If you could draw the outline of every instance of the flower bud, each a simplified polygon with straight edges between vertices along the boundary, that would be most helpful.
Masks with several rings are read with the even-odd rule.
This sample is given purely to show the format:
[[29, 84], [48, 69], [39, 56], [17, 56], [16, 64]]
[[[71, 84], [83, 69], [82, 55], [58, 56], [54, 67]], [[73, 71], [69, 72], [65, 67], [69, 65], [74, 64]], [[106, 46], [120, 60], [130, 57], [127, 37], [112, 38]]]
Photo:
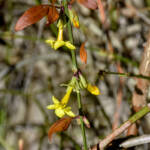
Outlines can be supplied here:
[[79, 28], [79, 19], [76, 12], [75, 11], [72, 7], [68, 7], [69, 12], [69, 16], [70, 20], [74, 27]]
[[86, 79], [82, 76], [82, 74], [79, 75], [80, 81], [79, 83], [81, 83], [83, 88], [87, 88], [87, 83]]
[[100, 95], [100, 91], [98, 87], [90, 84], [88, 84], [87, 86], [87, 90], [92, 94], [95, 95]]
[[71, 50], [75, 50], [76, 48], [73, 44], [72, 45], [70, 41], [66, 41], [65, 44], [66, 47]]

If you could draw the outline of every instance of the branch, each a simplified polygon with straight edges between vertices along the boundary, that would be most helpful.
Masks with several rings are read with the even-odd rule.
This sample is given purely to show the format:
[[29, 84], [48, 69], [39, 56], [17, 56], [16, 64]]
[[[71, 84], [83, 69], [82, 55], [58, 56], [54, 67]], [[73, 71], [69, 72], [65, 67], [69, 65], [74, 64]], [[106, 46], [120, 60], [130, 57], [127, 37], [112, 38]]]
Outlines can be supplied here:
[[150, 76], [147, 76], [140, 74], [126, 73], [114, 72], [102, 70], [100, 70], [99, 73], [100, 76], [111, 75], [116, 75], [124, 77], [134, 77], [143, 79], [148, 80], [150, 80]]
[[128, 148], [139, 145], [143, 144], [150, 143], [150, 135], [142, 135], [142, 136], [131, 138], [127, 140], [120, 144], [120, 147], [127, 148]]
[[118, 128], [115, 130], [109, 135], [104, 139], [101, 141], [96, 145], [89, 150], [98, 150], [98, 149], [102, 150], [110, 143], [118, 136], [127, 129], [134, 123], [145, 115], [150, 112], [150, 104], [146, 105], [148, 106], [143, 107], [140, 111], [136, 113], [131, 117], [124, 123]]

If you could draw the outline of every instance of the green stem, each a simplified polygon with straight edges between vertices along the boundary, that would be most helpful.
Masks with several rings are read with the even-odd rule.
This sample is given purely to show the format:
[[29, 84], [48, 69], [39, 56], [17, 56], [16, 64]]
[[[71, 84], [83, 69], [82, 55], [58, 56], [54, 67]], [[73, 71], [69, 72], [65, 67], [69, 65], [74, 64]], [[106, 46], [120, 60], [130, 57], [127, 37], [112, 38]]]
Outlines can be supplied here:
[[[77, 72], [77, 67], [78, 69], [77, 64], [75, 52], [74, 50], [71, 50], [72, 59], [73, 69], [72, 67], [73, 71], [73, 72]], [[67, 28], [69, 36], [69, 40], [73, 45], [73, 37], [71, 24], [70, 19], [67, 24]], [[68, 9], [67, 0], [63, 0], [63, 4], [65, 9], [65, 12], [68, 18], [69, 14]]]
[[129, 73], [125, 73], [113, 72], [102, 70], [100, 70], [99, 73], [100, 76], [103, 76], [107, 74], [108, 75], [117, 75], [125, 77], [133, 77], [140, 78], [148, 80], [150, 80], [150, 76], [146, 76], [139, 74], [135, 75], [137, 74]]
[[150, 112], [150, 106], [149, 105], [144, 107], [140, 110], [140, 111], [136, 113], [127, 120], [131, 121], [131, 123], [133, 123], [140, 119], [141, 118], [145, 115]]
[[[82, 107], [80, 93], [81, 92], [77, 93], [78, 106], [79, 112], [81, 116], [80, 117], [81, 127], [83, 140], [84, 146], [84, 150], [88, 150], [87, 145], [85, 130], [85, 129], [82, 116]], [[72, 68], [74, 73], [77, 72], [78, 68], [77, 63], [75, 52], [76, 51], [71, 50], [73, 51], [71, 51], [72, 59], [73, 68]], [[69, 37], [70, 42], [73, 44], [73, 37], [71, 24], [70, 19], [67, 24], [67, 26]], [[69, 16], [68, 7], [67, 0], [63, 0], [63, 5], [65, 9], [65, 13], [67, 16], [67, 17]]]
[[82, 116], [82, 107], [81, 100], [80, 93], [77, 93], [78, 106], [79, 110], [80, 119], [81, 125], [82, 134], [84, 146], [84, 150], [85, 150], [89, 149], [87, 147], [87, 143], [86, 138], [85, 129]]

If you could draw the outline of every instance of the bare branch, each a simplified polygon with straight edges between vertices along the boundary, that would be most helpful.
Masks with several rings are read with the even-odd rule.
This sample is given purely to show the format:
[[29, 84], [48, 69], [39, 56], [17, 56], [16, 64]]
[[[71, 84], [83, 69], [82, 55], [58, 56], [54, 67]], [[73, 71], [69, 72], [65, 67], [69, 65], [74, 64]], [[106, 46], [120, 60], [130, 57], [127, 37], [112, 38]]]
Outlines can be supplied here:
[[131, 117], [124, 123], [118, 128], [115, 130], [109, 135], [104, 139], [101, 141], [96, 145], [89, 150], [98, 150], [98, 149], [102, 150], [110, 143], [118, 136], [122, 133], [127, 129], [134, 123], [138, 120], [145, 115], [150, 112], [150, 104], [148, 104], [148, 106], [143, 107], [140, 111], [136, 113]]
[[142, 135], [142, 136], [131, 138], [120, 144], [120, 147], [126, 148], [130, 148], [131, 147], [143, 144], [150, 143], [150, 135]]

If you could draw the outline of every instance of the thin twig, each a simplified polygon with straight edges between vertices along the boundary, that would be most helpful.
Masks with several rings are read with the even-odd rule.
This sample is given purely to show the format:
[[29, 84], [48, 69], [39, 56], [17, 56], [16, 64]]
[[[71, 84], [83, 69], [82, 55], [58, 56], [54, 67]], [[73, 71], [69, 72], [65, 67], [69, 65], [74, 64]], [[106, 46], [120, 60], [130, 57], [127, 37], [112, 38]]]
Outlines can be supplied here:
[[102, 70], [100, 70], [99, 73], [100, 76], [109, 75], [118, 75], [122, 77], [134, 77], [143, 79], [148, 80], [150, 80], [150, 76], [147, 76], [140, 74], [126, 73], [114, 72]]
[[144, 144], [149, 143], [150, 143], [150, 135], [142, 135], [142, 136], [131, 138], [127, 140], [120, 144], [120, 147], [127, 148], [129, 148], [135, 146]]
[[98, 148], [101, 150], [102, 150], [110, 143], [118, 136], [127, 129], [134, 123], [145, 115], [150, 112], [150, 104], [146, 105], [148, 106], [143, 107], [140, 111], [136, 113], [131, 117], [124, 123], [118, 128], [115, 130], [109, 135], [104, 139], [101, 141], [96, 145], [89, 150], [98, 150]]

